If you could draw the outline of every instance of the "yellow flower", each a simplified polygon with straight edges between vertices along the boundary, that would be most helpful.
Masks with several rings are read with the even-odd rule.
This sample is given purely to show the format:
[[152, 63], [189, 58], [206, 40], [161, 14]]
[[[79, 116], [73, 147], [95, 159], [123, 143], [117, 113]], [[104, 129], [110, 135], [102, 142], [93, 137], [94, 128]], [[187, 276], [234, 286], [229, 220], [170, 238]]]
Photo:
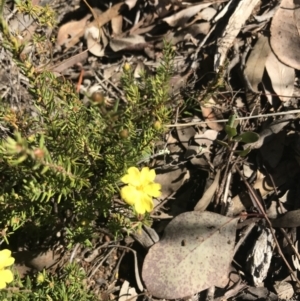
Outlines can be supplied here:
[[5, 250], [0, 251], [0, 289], [1, 289], [5, 288], [7, 284], [13, 281], [13, 274], [10, 270], [6, 269], [5, 268], [12, 265], [14, 263], [15, 259], [12, 257], [11, 256], [11, 251], [7, 249], [3, 249]]
[[152, 197], [159, 197], [161, 194], [161, 185], [157, 183], [154, 183], [155, 175], [156, 177], [155, 170], [151, 170], [147, 167], [145, 167], [140, 171], [135, 167], [130, 167], [128, 170], [126, 175], [121, 178], [122, 183], [129, 184], [121, 189], [121, 197], [130, 205], [134, 206], [135, 210], [138, 214], [143, 214], [146, 212], [151, 212], [153, 208], [153, 202]]

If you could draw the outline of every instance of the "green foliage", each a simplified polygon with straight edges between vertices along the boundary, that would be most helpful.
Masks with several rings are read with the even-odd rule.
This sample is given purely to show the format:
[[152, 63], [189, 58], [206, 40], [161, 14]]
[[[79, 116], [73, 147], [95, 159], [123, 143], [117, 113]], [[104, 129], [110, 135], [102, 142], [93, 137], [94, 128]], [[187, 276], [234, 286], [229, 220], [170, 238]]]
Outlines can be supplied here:
[[55, 275], [53, 276], [49, 273], [45, 271], [39, 273], [33, 277], [27, 277], [22, 280], [17, 277], [9, 287], [4, 290], [0, 290], [0, 299], [4, 301], [54, 301], [58, 300], [63, 301], [75, 300], [88, 301], [97, 301], [96, 296], [89, 293], [85, 284], [86, 282], [86, 276], [83, 270], [79, 268], [79, 266], [75, 264], [66, 265], [60, 275]]
[[[89, 106], [84, 105], [79, 99], [70, 83], [57, 78], [50, 72], [44, 71], [38, 74], [30, 64], [22, 66], [31, 83], [31, 92], [34, 106], [29, 110], [14, 111], [5, 103], [1, 103], [0, 116], [1, 127], [9, 129], [9, 133], [5, 132], [0, 143], [0, 207], [0, 229], [7, 235], [18, 228], [24, 229], [25, 225], [40, 228], [57, 223], [57, 219], [71, 212], [73, 217], [68, 227], [71, 239], [79, 239], [83, 241], [90, 239], [92, 231], [92, 223], [101, 215], [111, 219], [112, 198], [118, 192], [117, 183], [128, 167], [133, 166], [144, 154], [152, 151], [155, 141], [163, 131], [163, 127], [157, 127], [157, 121], [162, 124], [169, 122], [170, 110], [167, 104], [169, 99], [168, 82], [172, 72], [172, 61], [173, 55], [170, 47], [166, 47], [164, 59], [155, 76], [149, 77], [144, 74], [139, 82], [134, 79], [132, 69], [124, 69], [122, 84], [128, 103], [116, 105], [115, 109], [106, 108], [104, 104], [93, 103]], [[91, 221], [83, 227], [79, 224], [82, 219]], [[120, 133], [125, 130], [126, 136], [121, 138]]]
[[[219, 143], [228, 148], [236, 142], [247, 143], [253, 143], [259, 140], [259, 135], [256, 133], [250, 131], [239, 134], [237, 130], [238, 122], [235, 115], [231, 115], [227, 124], [225, 127], [225, 130], [227, 134], [228, 138], [228, 143], [227, 143], [223, 141], [218, 141]], [[236, 150], [234, 151], [237, 155], [241, 156], [245, 156], [250, 152], [251, 148], [249, 147], [241, 151], [240, 150]]]

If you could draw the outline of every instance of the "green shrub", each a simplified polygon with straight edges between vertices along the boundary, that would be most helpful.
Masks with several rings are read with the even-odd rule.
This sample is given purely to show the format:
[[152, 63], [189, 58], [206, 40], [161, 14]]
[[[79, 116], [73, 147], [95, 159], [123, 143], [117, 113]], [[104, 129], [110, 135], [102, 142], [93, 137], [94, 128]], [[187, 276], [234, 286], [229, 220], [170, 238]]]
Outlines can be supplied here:
[[[38, 75], [31, 71], [31, 89], [34, 109], [25, 108], [21, 111], [13, 111], [8, 104], [2, 102], [0, 114], [1, 127], [10, 130], [3, 133], [4, 138], [0, 142], [0, 204], [1, 208], [0, 217], [2, 231], [6, 235], [26, 224], [40, 228], [46, 225], [54, 225], [67, 211], [72, 213], [76, 221], [86, 220], [90, 222], [101, 216], [109, 217], [112, 206], [112, 198], [118, 191], [117, 183], [128, 167], [135, 165], [138, 160], [153, 149], [155, 140], [159, 139], [163, 129], [156, 124], [169, 122], [170, 114], [168, 88], [168, 83], [172, 70], [172, 51], [170, 47], [166, 47], [164, 59], [155, 76], [148, 77], [144, 74], [139, 82], [134, 79], [132, 69], [125, 67], [121, 85], [128, 103], [121, 104], [116, 101], [115, 109], [107, 109], [104, 104], [95, 103], [87, 106], [80, 101], [72, 85], [67, 81], [62, 81], [46, 70]], [[84, 240], [89, 238], [91, 228], [87, 226], [83, 227], [75, 223], [71, 229], [72, 237], [77, 235]], [[28, 65], [28, 71], [34, 67]]]

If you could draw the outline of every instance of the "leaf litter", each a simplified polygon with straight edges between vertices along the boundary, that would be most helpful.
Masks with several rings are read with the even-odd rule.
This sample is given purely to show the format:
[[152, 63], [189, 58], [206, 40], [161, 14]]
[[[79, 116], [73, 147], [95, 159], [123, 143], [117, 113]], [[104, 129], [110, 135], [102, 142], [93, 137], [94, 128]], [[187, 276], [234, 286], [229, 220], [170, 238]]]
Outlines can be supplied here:
[[[52, 54], [31, 55], [36, 68], [47, 68], [79, 85], [79, 90], [85, 102], [95, 91], [109, 95], [112, 100], [123, 98], [120, 78], [124, 64], [130, 63], [138, 80], [141, 69], [153, 75], [160, 62], [165, 41], [171, 44], [176, 54], [174, 61], [175, 73], [170, 82], [170, 96], [174, 110], [174, 124], [169, 125], [170, 130], [155, 147], [149, 163], [157, 170], [157, 179], [163, 186], [163, 197], [156, 201], [156, 206], [151, 215], [155, 222], [150, 229], [143, 228], [139, 236], [132, 236], [121, 242], [131, 247], [137, 240], [148, 253], [139, 253], [143, 266], [122, 260], [123, 256], [116, 248], [111, 252], [105, 251], [109, 263], [95, 268], [98, 255], [113, 238], [108, 231], [93, 241], [93, 248], [88, 251], [81, 247], [61, 255], [66, 260], [75, 257], [92, 276], [95, 282], [103, 284], [96, 288], [107, 301], [117, 297], [121, 300], [132, 300], [142, 288], [125, 278], [121, 286], [115, 285], [114, 270], [124, 270], [138, 279], [141, 274], [149, 296], [154, 299], [171, 299], [210, 300], [200, 293], [207, 290], [209, 296], [217, 300], [224, 298], [231, 300], [284, 299], [297, 300], [299, 281], [290, 270], [299, 271], [298, 235], [300, 205], [298, 175], [300, 171], [299, 142], [299, 66], [299, 1], [284, 0], [280, 1], [207, 1], [199, 3], [192, 1], [151, 1], [143, 0], [112, 3], [69, 2], [55, 1], [51, 4], [58, 14], [59, 26], [53, 31]], [[18, 75], [15, 63], [1, 52], [0, 90], [2, 99], [12, 102], [19, 95], [18, 106], [30, 103], [28, 92], [21, 93], [14, 88], [7, 90], [7, 83]], [[32, 39], [32, 32], [36, 27], [35, 21], [13, 12], [10, 7], [6, 7], [5, 16], [11, 19], [10, 29], [21, 40], [27, 29], [30, 33], [23, 41]], [[39, 270], [48, 265], [46, 258], [40, 266], [32, 266], [31, 262], [38, 262], [39, 254], [31, 254], [22, 260], [27, 267]], [[229, 125], [241, 139], [231, 139], [227, 121], [234, 113], [237, 117], [235, 125]], [[23, 55], [38, 52], [29, 42], [24, 49]], [[19, 77], [20, 89], [26, 86], [26, 77]], [[292, 266], [288, 268], [282, 261], [282, 252]], [[272, 229], [264, 221], [264, 212], [269, 216]], [[239, 156], [246, 148], [252, 150], [247, 157]], [[241, 178], [237, 168], [250, 171]], [[276, 247], [271, 231], [275, 231], [279, 243]], [[288, 111], [286, 116], [264, 115]], [[90, 262], [86, 262], [87, 253], [95, 255]], [[252, 119], [238, 120], [252, 115], [260, 116]], [[236, 274], [235, 283], [231, 282], [231, 274]], [[36, 1], [36, 5], [45, 5], [46, 1]], [[252, 132], [258, 133], [258, 140], [253, 136]]]

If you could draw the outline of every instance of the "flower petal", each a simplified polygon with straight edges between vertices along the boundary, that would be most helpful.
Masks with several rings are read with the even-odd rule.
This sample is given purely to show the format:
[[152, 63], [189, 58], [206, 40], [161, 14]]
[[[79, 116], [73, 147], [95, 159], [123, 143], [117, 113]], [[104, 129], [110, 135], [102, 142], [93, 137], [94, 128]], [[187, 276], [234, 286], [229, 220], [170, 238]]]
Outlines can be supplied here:
[[6, 287], [6, 283], [9, 283], [13, 281], [13, 274], [10, 270], [6, 269], [7, 270], [1, 270], [0, 273], [0, 289]]
[[158, 197], [162, 195], [160, 194], [162, 194], [160, 190], [161, 190], [161, 185], [158, 183], [152, 183], [150, 184], [149, 184], [144, 187], [143, 186], [143, 191], [147, 194], [152, 197]]
[[151, 169], [151, 171], [148, 167], [144, 167], [141, 171], [141, 176], [140, 174], [141, 181], [144, 185], [154, 181], [156, 174], [154, 169]]
[[2, 289], [6, 288], [6, 284], [4, 280], [0, 278], [0, 289]]
[[154, 207], [152, 198], [145, 194], [141, 194], [141, 198], [134, 204], [135, 209], [138, 214], [144, 214], [146, 212], [151, 212], [153, 210], [153, 206]]
[[11, 251], [7, 249], [3, 249], [5, 250], [0, 251], [0, 269], [4, 269], [2, 268], [7, 267], [13, 264], [15, 260], [12, 256], [11, 258]]
[[121, 190], [121, 195], [122, 199], [124, 199], [126, 203], [130, 204], [128, 205], [133, 205], [136, 201], [136, 200], [140, 198], [140, 193], [134, 186], [128, 185], [129, 186], [122, 187]]
[[121, 178], [121, 181], [126, 184], [130, 184], [135, 186], [139, 186], [141, 181], [140, 182], [141, 178], [140, 171], [135, 167], [130, 167], [127, 171], [128, 174], [127, 174]]

